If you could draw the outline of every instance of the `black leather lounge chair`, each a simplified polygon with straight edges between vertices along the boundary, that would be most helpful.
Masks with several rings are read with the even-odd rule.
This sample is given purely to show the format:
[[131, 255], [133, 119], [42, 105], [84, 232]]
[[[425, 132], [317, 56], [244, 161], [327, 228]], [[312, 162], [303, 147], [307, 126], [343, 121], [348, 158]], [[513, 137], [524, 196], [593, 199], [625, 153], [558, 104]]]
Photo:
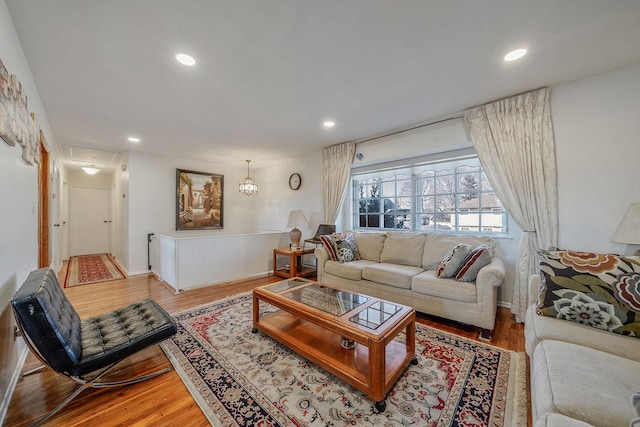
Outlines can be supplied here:
[[96, 382], [111, 368], [129, 356], [145, 348], [158, 343], [175, 334], [177, 328], [175, 322], [155, 301], [148, 299], [82, 321], [59, 285], [55, 272], [49, 268], [42, 268], [31, 273], [12, 299], [11, 303], [19, 329], [31, 351], [47, 366], [78, 383], [79, 387], [50, 413], [36, 422], [36, 426], [51, 417], [86, 388], [97, 388], [132, 384], [149, 379], [166, 372], [169, 368], [128, 380], [113, 382]]

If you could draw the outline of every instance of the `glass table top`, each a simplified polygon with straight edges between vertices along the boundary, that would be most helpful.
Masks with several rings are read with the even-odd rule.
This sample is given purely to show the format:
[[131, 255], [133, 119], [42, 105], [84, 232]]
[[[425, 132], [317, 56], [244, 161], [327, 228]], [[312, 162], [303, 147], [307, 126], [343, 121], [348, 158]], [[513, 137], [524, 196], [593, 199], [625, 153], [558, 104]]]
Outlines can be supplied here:
[[381, 301], [377, 301], [348, 320], [367, 327], [371, 329], [375, 329], [384, 323], [401, 309], [401, 307], [391, 303]]
[[281, 294], [285, 297], [304, 304], [337, 316], [340, 316], [360, 306], [368, 301], [369, 297], [350, 293], [345, 291], [340, 291], [313, 283], [313, 284]]
[[[265, 287], [269, 291], [282, 294], [282, 296], [336, 316], [341, 316], [369, 302], [373, 298], [345, 291], [338, 290], [300, 279], [295, 278], [273, 284]], [[402, 309], [400, 306], [384, 301], [376, 301], [349, 319], [352, 322], [374, 330]]]

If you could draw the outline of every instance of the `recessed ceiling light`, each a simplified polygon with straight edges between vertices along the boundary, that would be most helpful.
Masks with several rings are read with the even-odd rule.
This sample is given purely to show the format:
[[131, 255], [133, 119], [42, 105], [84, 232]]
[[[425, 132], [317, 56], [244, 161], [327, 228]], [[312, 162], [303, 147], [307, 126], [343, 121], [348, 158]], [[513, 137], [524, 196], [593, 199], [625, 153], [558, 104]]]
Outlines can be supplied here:
[[128, 137], [128, 141], [136, 143], [139, 143], [141, 141], [140, 138], [134, 137]]
[[513, 61], [522, 58], [525, 54], [526, 56], [527, 50], [522, 48], [521, 49], [517, 49], [512, 51], [505, 55], [504, 60], [507, 61]]
[[325, 121], [323, 124], [324, 127], [331, 127], [335, 126], [335, 122], [331, 121]]
[[176, 55], [176, 57], [177, 61], [184, 65], [188, 66], [192, 66], [196, 63], [195, 59], [191, 56], [187, 54], [181, 53], [180, 53]]

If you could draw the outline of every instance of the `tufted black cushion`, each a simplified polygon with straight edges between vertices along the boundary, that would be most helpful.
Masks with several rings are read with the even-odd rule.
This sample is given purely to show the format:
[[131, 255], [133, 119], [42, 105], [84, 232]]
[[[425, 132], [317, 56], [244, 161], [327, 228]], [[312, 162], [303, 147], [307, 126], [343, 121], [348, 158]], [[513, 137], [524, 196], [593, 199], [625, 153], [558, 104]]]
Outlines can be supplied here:
[[177, 328], [172, 318], [150, 298], [107, 313], [83, 320], [81, 324], [82, 348], [82, 355], [74, 369], [74, 375], [82, 375], [119, 360], [146, 347], [157, 343], [175, 334]]
[[54, 271], [48, 268], [44, 268], [32, 272], [12, 299], [12, 306], [24, 332], [31, 340], [38, 349], [40, 354], [44, 361], [57, 371], [71, 373], [81, 355], [81, 320], [59, 285]]
[[56, 275], [49, 267], [33, 271], [12, 299], [12, 305], [24, 333], [31, 341], [46, 363], [57, 371], [73, 376], [80, 376], [119, 361], [146, 347], [157, 343], [175, 334], [177, 327], [172, 318], [154, 301], [150, 299], [140, 301], [105, 314], [81, 320], [59, 285]]

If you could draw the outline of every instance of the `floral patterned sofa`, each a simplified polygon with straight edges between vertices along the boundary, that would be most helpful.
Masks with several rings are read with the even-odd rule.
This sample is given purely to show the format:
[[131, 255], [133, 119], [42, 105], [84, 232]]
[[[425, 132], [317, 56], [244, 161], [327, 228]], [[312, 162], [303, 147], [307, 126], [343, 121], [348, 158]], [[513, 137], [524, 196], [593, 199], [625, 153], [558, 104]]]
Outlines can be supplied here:
[[530, 358], [530, 374], [533, 426], [640, 426], [640, 318], [640, 257], [565, 251], [541, 251], [540, 273], [530, 277], [529, 302], [525, 323], [526, 350]]

